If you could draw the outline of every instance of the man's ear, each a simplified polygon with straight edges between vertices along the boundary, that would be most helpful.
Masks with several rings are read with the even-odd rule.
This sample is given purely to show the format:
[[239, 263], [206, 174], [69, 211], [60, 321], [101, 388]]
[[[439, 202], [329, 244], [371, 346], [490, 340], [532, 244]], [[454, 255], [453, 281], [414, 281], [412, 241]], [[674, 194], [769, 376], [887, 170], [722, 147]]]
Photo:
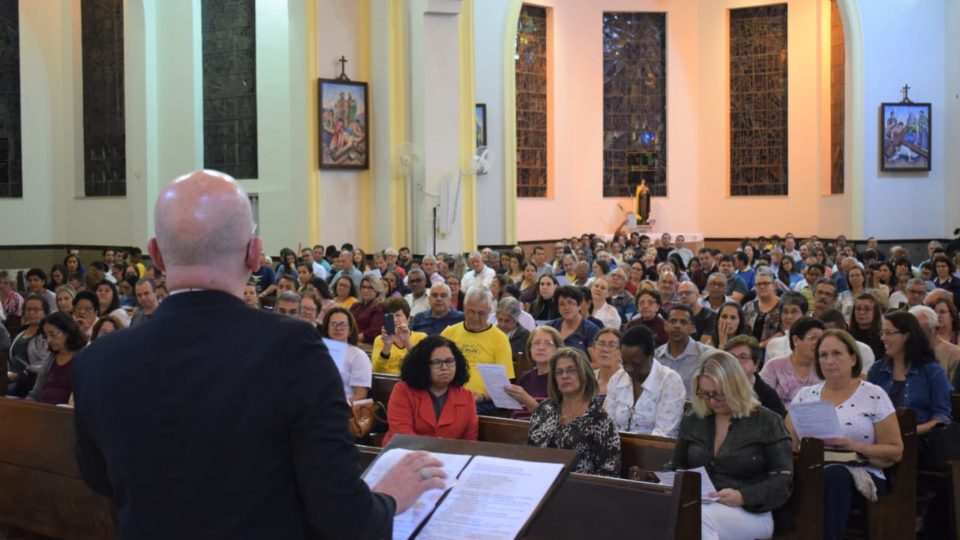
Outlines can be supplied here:
[[148, 251], [156, 267], [160, 268], [161, 271], [166, 272], [166, 268], [156, 239], [155, 237], [149, 240], [147, 245]]
[[262, 239], [258, 236], [253, 236], [247, 246], [247, 251], [245, 255], [245, 262], [248, 269], [252, 272], [256, 272], [260, 267], [260, 256], [262, 252]]

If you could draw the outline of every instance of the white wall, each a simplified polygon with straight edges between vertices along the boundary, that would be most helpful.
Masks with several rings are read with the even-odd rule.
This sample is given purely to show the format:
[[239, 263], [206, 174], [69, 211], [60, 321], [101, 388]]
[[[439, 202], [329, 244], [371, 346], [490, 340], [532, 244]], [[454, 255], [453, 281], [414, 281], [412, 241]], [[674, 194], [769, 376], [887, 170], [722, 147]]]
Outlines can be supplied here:
[[946, 38], [945, 61], [946, 82], [944, 96], [945, 116], [942, 122], [937, 122], [944, 126], [945, 136], [943, 160], [939, 160], [945, 172], [944, 180], [946, 187], [944, 232], [948, 238], [953, 236], [953, 230], [960, 226], [960, 153], [955, 150], [960, 146], [960, 0], [947, 0], [944, 26]]
[[[945, 109], [944, 105], [946, 29], [944, 22], [945, 0], [868, 0], [859, 3], [863, 34], [865, 90], [864, 110], [865, 130], [865, 162], [864, 233], [882, 238], [916, 238], [939, 237], [953, 227], [944, 222], [945, 205], [946, 151], [956, 153], [956, 146], [945, 147]], [[900, 101], [900, 88], [909, 83], [911, 100], [932, 103], [932, 171], [919, 173], [881, 173], [879, 167], [879, 103]], [[908, 45], [895, 36], [909, 35]], [[957, 205], [954, 198], [949, 204]]]
[[487, 113], [487, 137], [490, 165], [488, 174], [477, 178], [477, 196], [476, 200], [478, 221], [477, 233], [479, 244], [503, 244], [506, 240], [505, 224], [501, 216], [505, 214], [504, 191], [504, 52], [502, 47], [508, 24], [506, 20], [510, 0], [480, 0], [474, 2], [475, 70], [475, 91], [477, 103], [486, 103]]

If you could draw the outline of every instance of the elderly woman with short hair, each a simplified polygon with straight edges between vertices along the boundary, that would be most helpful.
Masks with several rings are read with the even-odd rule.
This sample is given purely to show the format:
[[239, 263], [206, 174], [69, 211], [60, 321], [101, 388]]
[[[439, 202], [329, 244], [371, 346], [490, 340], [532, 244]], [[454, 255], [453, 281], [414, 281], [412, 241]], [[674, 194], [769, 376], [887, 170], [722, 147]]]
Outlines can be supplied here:
[[524, 345], [524, 353], [534, 366], [518, 377], [517, 384], [512, 384], [506, 387], [505, 391], [525, 408], [514, 412], [512, 416], [519, 419], [528, 419], [542, 401], [548, 398], [549, 368], [550, 360], [554, 353], [564, 345], [558, 331], [548, 326], [539, 326], [529, 333], [528, 339]]
[[359, 296], [360, 300], [349, 308], [357, 323], [359, 340], [367, 344], [372, 344], [375, 338], [380, 335], [384, 322], [384, 318], [382, 304], [384, 292], [382, 282], [371, 274], [361, 277]]
[[773, 537], [773, 520], [771, 512], [786, 503], [792, 491], [792, 462], [791, 439], [780, 416], [760, 405], [744, 372], [736, 359], [727, 352], [716, 351], [705, 356], [693, 377], [692, 409], [681, 421], [672, 460], [666, 468], [674, 470], [704, 467], [717, 491], [710, 494], [717, 502], [701, 506], [701, 537], [705, 540], [749, 540]]
[[495, 315], [497, 327], [506, 334], [510, 342], [513, 359], [516, 362], [524, 353], [527, 341], [530, 335], [530, 331], [525, 328], [519, 322], [523, 312], [522, 306], [517, 299], [508, 296], [503, 298], [498, 302]]
[[621, 457], [620, 439], [612, 421], [602, 407], [596, 400], [598, 385], [586, 356], [578, 349], [564, 347], [555, 352], [550, 360], [548, 375], [548, 398], [535, 410], [530, 421], [527, 444], [533, 446], [574, 450], [577, 456], [572, 468], [572, 472], [610, 476], [619, 476]]

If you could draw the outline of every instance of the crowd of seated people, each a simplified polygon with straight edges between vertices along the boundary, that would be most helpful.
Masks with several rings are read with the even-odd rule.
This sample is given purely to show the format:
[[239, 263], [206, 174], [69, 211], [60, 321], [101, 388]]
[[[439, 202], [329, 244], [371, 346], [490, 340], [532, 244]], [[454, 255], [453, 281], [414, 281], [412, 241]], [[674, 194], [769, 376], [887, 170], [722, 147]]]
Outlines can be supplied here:
[[[478, 413], [530, 419], [529, 444], [576, 449], [578, 472], [620, 475], [616, 431], [671, 437], [678, 441], [673, 467], [705, 465], [720, 493], [717, 514], [703, 516], [704, 535], [730, 518], [744, 525], [743, 538], [768, 535], [768, 513], [789, 496], [789, 461], [779, 456], [795, 434], [788, 413], [791, 402], [831, 400], [843, 418], [843, 403], [875, 402], [871, 425], [854, 421], [845, 440], [828, 442], [836, 449], [856, 449], [870, 461], [863, 479], [828, 467], [831, 506], [826, 528], [841, 535], [846, 513], [836, 514], [862, 493], [855, 488], [867, 480], [882, 494], [884, 469], [900, 460], [893, 406], [916, 410], [922, 450], [932, 432], [952, 426], [950, 394], [960, 380], [960, 317], [956, 314], [960, 280], [955, 262], [936, 241], [928, 245], [927, 259], [917, 265], [899, 245], [883, 252], [871, 238], [862, 253], [842, 236], [833, 241], [774, 237], [749, 240], [725, 253], [704, 246], [694, 254], [681, 237], [655, 240], [635, 233], [606, 240], [588, 234], [556, 242], [552, 261], [543, 247], [414, 256], [407, 247], [367, 253], [351, 245], [280, 250], [277, 258], [265, 256], [242, 294], [245, 304], [301, 319], [347, 350], [337, 361], [347, 401], [369, 397], [373, 372], [401, 377], [386, 407], [391, 438], [397, 432], [475, 440]], [[145, 324], [162, 311], [166, 291], [163, 272], [138, 250], [110, 250], [86, 264], [73, 252], [46, 270], [33, 267], [17, 285], [14, 276], [0, 270], [0, 346], [7, 371], [6, 395], [49, 403], [70, 403], [70, 362], [86, 343]], [[498, 410], [485, 386], [478, 364], [499, 364], [512, 383], [503, 390], [518, 402], [521, 410]], [[749, 467], [722, 464], [760, 448], [764, 456]]]

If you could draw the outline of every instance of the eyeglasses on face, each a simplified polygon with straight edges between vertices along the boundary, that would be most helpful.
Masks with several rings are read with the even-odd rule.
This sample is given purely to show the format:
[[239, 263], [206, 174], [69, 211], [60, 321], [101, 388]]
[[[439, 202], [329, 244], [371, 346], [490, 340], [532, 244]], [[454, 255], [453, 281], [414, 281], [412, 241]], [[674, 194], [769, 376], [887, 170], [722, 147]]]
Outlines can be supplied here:
[[576, 367], [570, 367], [563, 369], [556, 369], [554, 373], [557, 378], [563, 377], [564, 375], [568, 375], [572, 377], [578, 377], [578, 371]]
[[455, 366], [456, 362], [455, 358], [448, 358], [446, 359], [435, 359], [429, 361], [429, 365], [433, 368], [451, 368]]
[[717, 402], [725, 401], [725, 397], [722, 393], [718, 392], [708, 392], [698, 391], [696, 393], [697, 397], [705, 401], [719, 401]]
[[332, 329], [341, 330], [349, 328], [349, 322], [343, 321], [341, 322], [333, 322], [329, 323], [329, 327]]

